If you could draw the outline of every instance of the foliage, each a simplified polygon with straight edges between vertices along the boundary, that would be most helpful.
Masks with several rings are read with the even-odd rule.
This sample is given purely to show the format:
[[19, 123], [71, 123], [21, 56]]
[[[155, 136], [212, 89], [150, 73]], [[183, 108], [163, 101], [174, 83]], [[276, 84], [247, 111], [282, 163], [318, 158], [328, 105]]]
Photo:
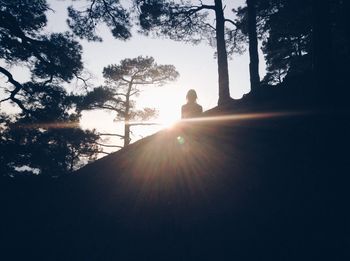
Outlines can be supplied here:
[[[292, 1], [282, 0], [256, 0], [257, 4], [257, 23], [258, 35], [262, 43], [262, 49], [265, 56], [267, 67], [267, 73], [264, 81], [271, 84], [281, 83], [285, 77], [302, 77], [312, 72], [315, 55], [313, 53], [315, 46], [327, 41], [330, 41], [329, 53], [323, 53], [324, 59], [327, 55], [333, 57], [333, 67], [340, 73], [333, 80], [342, 82], [340, 85], [346, 81], [344, 77], [344, 65], [349, 56], [349, 43], [347, 35], [346, 14], [350, 10], [346, 1], [332, 0], [323, 1], [319, 3], [309, 0], [305, 1], [301, 0]], [[329, 23], [330, 29], [330, 35], [323, 34], [320, 39], [314, 40], [315, 35], [313, 29], [319, 6], [324, 5], [328, 1], [330, 18], [322, 17], [323, 23]], [[235, 21], [243, 34], [248, 34], [247, 27], [247, 7], [242, 7], [235, 10], [238, 18]], [[318, 58], [322, 60], [322, 56]]]
[[[25, 66], [30, 70], [32, 81], [38, 83], [44, 84], [55, 81], [69, 81], [81, 72], [83, 66], [81, 59], [82, 48], [78, 42], [74, 40], [72, 35], [68, 33], [54, 33], [49, 35], [42, 33], [47, 21], [45, 12], [49, 10], [46, 1], [40, 0], [30, 1], [16, 1], [2, 0], [0, 12], [0, 44], [2, 47], [0, 51], [0, 61], [8, 66], [17, 65]], [[23, 85], [14, 79], [10, 71], [5, 67], [0, 67], [0, 73], [7, 77], [9, 82], [15, 89], [7, 89], [11, 96], [1, 101], [9, 100], [16, 103], [22, 110], [26, 111], [22, 100], [18, 98], [18, 93], [23, 89]]]
[[[3, 117], [3, 122], [2, 137], [0, 147], [3, 152], [0, 161], [7, 175], [17, 175], [23, 173], [17, 169], [25, 167], [32, 170], [36, 169], [42, 174], [53, 176], [58, 176], [72, 171], [76, 169], [88, 160], [94, 159], [98, 148], [95, 143], [98, 137], [93, 131], [85, 131], [79, 128], [79, 119], [80, 115], [74, 109], [73, 104], [65, 90], [61, 87], [57, 86], [47, 85], [39, 91], [33, 84], [26, 84], [25, 87], [28, 97], [26, 100], [28, 107], [33, 113], [33, 115], [21, 114], [12, 119], [9, 117]], [[36, 90], [31, 92], [28, 90]]]
[[140, 56], [133, 59], [125, 59], [121, 61], [119, 65], [113, 64], [108, 66], [103, 69], [103, 75], [109, 83], [114, 82], [120, 86], [129, 86], [130, 82], [133, 86], [132, 91], [139, 92], [135, 86], [142, 84], [143, 85], [150, 84], [154, 85], [161, 86], [170, 81], [176, 80], [179, 75], [174, 66], [172, 65], [159, 65], [155, 63], [154, 58], [150, 57], [144, 57]]
[[[311, 8], [307, 1], [295, 1], [291, 2], [286, 1], [278, 10], [276, 13], [270, 16], [265, 26], [269, 28], [269, 37], [263, 43], [263, 51], [264, 51], [267, 64], [267, 72], [277, 72], [281, 70], [284, 74], [291, 73], [297, 70], [303, 69], [303, 71], [311, 69], [311, 59], [310, 55], [311, 47], [311, 22], [310, 18], [311, 12]], [[309, 65], [309, 68], [302, 68]]]
[[[307, 71], [311, 70], [311, 58], [310, 54], [312, 45], [311, 44], [312, 23], [311, 22], [311, 2], [299, 0], [295, 1], [277, 0], [256, 0], [257, 16], [257, 29], [260, 40], [262, 40], [262, 49], [265, 56], [267, 67], [267, 73], [264, 81], [273, 84], [280, 83], [287, 74], [299, 74], [303, 71]], [[247, 16], [247, 7], [241, 7], [235, 10], [237, 16], [236, 23], [243, 34], [248, 35]]]
[[[80, 115], [73, 106], [73, 100], [61, 86], [63, 81], [70, 82], [74, 77], [78, 77], [84, 67], [81, 60], [82, 46], [75, 40], [73, 35], [67, 32], [61, 33], [48, 33], [44, 32], [47, 21], [46, 12], [50, 11], [46, 0], [18, 1], [0, 0], [0, 64], [0, 74], [7, 83], [3, 86], [6, 97], [2, 99], [0, 103], [8, 101], [13, 102], [21, 109], [21, 113], [14, 115], [1, 114], [0, 130], [1, 134], [0, 146], [1, 152], [0, 162], [2, 175], [17, 175], [27, 173], [32, 173], [36, 170], [45, 175], [56, 176], [70, 172], [78, 167], [85, 161], [94, 158], [98, 149], [95, 142], [98, 137], [93, 131], [84, 131], [79, 128], [79, 121]], [[11, 71], [14, 66], [19, 66], [27, 68], [31, 77], [30, 81], [23, 83], [19, 82], [13, 75]]]
[[196, 7], [189, 1], [179, 1], [179, 3], [172, 1], [147, 1], [137, 0], [136, 3], [139, 8], [139, 21], [143, 33], [148, 34], [152, 30], [158, 36], [166, 35], [173, 40], [197, 43], [203, 40], [208, 33], [212, 31], [208, 24], [208, 13], [204, 8]]
[[108, 110], [113, 110], [117, 112], [121, 111], [121, 108], [120, 108], [122, 101], [121, 97], [116, 96], [116, 93], [114, 89], [104, 86], [99, 86], [88, 92], [85, 95], [81, 96], [76, 96], [75, 99], [77, 104], [80, 111], [85, 110], [103, 109]]
[[68, 9], [68, 14], [69, 18], [67, 21], [69, 26], [76, 35], [83, 39], [86, 39], [90, 41], [102, 41], [102, 38], [96, 34], [96, 28], [97, 24], [103, 23], [107, 25], [110, 29], [112, 33], [115, 38], [125, 40], [131, 37], [130, 28], [131, 28], [130, 15], [126, 9], [122, 6], [119, 0], [90, 0], [90, 6], [84, 10], [78, 10], [71, 6]]
[[179, 74], [173, 65], [158, 65], [152, 57], [144, 57], [140, 56], [133, 59], [124, 59], [118, 64], [109, 65], [103, 69], [103, 75], [106, 80], [106, 86], [97, 87], [83, 96], [77, 97], [79, 110], [94, 109], [99, 109], [108, 110], [116, 112], [117, 120], [121, 120], [125, 122], [125, 128], [124, 135], [117, 135], [123, 137], [124, 141], [124, 145], [128, 145], [130, 141], [130, 126], [139, 125], [139, 124], [131, 121], [141, 121], [148, 120], [157, 115], [155, 108], [145, 108], [140, 110], [135, 108], [136, 102], [132, 99], [141, 94], [141, 87], [150, 86], [161, 86], [170, 81], [174, 81], [178, 78]]

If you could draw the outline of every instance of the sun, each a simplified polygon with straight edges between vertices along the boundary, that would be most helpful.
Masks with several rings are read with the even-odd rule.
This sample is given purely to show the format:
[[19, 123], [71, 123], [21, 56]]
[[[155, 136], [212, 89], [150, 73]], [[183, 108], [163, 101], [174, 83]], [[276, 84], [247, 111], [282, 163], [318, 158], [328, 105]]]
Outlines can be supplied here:
[[174, 108], [171, 106], [167, 107], [166, 107], [159, 110], [159, 116], [158, 120], [161, 127], [162, 128], [168, 128], [166, 129], [173, 128], [173, 127], [180, 119], [180, 114], [178, 110], [178, 108]]
[[174, 86], [170, 87], [164, 87], [160, 89], [156, 89], [149, 91], [146, 96], [140, 97], [140, 105], [144, 107], [154, 107], [158, 112], [158, 116], [155, 120], [161, 128], [170, 128], [175, 125], [177, 121], [181, 120], [181, 107], [185, 102], [185, 97], [182, 90], [177, 87], [179, 86]]

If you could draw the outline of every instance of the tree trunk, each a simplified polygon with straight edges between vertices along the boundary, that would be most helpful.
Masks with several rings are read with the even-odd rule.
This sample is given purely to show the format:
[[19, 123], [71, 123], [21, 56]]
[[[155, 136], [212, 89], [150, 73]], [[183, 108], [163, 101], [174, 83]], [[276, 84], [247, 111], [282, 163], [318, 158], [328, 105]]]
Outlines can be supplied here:
[[228, 65], [228, 61], [226, 48], [225, 37], [225, 21], [222, 4], [222, 0], [215, 0], [216, 27], [216, 31], [217, 53], [218, 68], [219, 96], [218, 105], [222, 105], [230, 101], [229, 82]]
[[333, 70], [331, 55], [331, 39], [330, 12], [330, 4], [329, 0], [313, 0], [313, 59], [314, 87], [315, 97], [320, 106], [322, 107], [328, 103], [327, 98], [332, 93], [327, 91], [331, 86], [331, 81], [333, 74]]
[[125, 147], [130, 144], [130, 126], [127, 119], [125, 119], [124, 135], [124, 147]]
[[259, 68], [258, 44], [257, 36], [256, 13], [256, 0], [247, 0], [248, 20], [248, 26], [249, 48], [250, 62], [249, 66], [250, 74], [250, 78], [251, 92], [254, 92], [258, 87], [260, 83]]
[[125, 121], [124, 128], [124, 147], [125, 147], [130, 144], [130, 123], [129, 125], [130, 117], [130, 94], [132, 86], [132, 81], [131, 83], [130, 81], [129, 86], [126, 96], [125, 105], [125, 114], [124, 123]]

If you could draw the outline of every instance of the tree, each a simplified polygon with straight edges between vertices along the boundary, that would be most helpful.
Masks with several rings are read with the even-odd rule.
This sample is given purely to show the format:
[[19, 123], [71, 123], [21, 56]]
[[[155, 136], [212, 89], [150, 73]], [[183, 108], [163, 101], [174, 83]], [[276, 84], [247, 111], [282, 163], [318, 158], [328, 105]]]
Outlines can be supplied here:
[[49, 176], [58, 176], [69, 173], [78, 168], [87, 161], [94, 159], [98, 150], [96, 142], [98, 138], [97, 134], [93, 131], [85, 131], [79, 128], [79, 120], [80, 116], [76, 111], [73, 101], [67, 93], [62, 87], [53, 85], [38, 86], [32, 83], [25, 83], [24, 88], [29, 91], [23, 105], [33, 114], [21, 113], [15, 116], [4, 116], [2, 124], [0, 147], [2, 151], [0, 159], [0, 164], [3, 169], [3, 175], [17, 175], [23, 173], [23, 166], [31, 174], [35, 169], [39, 174], [43, 174]]
[[130, 143], [130, 127], [138, 125], [145, 125], [145, 123], [139, 123], [134, 121], [141, 120], [146, 120], [156, 115], [155, 109], [149, 108], [145, 108], [142, 110], [137, 110], [133, 98], [137, 96], [141, 93], [141, 87], [146, 86], [162, 86], [167, 82], [176, 80], [179, 74], [173, 65], [158, 65], [152, 57], [144, 57], [140, 56], [133, 59], [124, 59], [118, 64], [113, 64], [108, 66], [103, 69], [103, 75], [106, 80], [107, 86], [98, 87], [80, 98], [80, 109], [101, 109], [113, 111], [117, 114], [117, 119], [124, 121], [124, 135], [115, 135], [124, 139], [124, 147]]
[[249, 50], [250, 64], [249, 63], [250, 79], [251, 91], [255, 91], [258, 87], [260, 82], [259, 69], [258, 43], [257, 34], [256, 8], [256, 0], [248, 0], [246, 1], [247, 5], [248, 25], [249, 46]]
[[130, 29], [131, 29], [130, 15], [128, 11], [122, 6], [119, 0], [90, 0], [90, 5], [84, 10], [78, 10], [71, 6], [68, 9], [68, 14], [69, 18], [67, 20], [69, 27], [71, 28], [75, 35], [79, 36], [82, 39], [86, 39], [89, 41], [102, 41], [102, 38], [96, 34], [96, 26], [101, 23], [106, 24], [110, 29], [112, 33], [115, 38], [125, 40], [131, 37]]
[[258, 42], [258, 35], [257, 31], [258, 29], [258, 25], [257, 18], [257, 12], [259, 0], [246, 0], [246, 6], [242, 7], [238, 7], [238, 9], [234, 9], [232, 10], [236, 17], [235, 22], [238, 33], [239, 31], [243, 36], [237, 38], [237, 36], [232, 39], [234, 41], [238, 40], [245, 43], [249, 45], [249, 57], [250, 61], [249, 65], [250, 81], [251, 92], [256, 91], [260, 83], [259, 68]]
[[55, 33], [48, 35], [42, 32], [47, 23], [46, 13], [49, 9], [45, 0], [37, 0], [29, 2], [25, 1], [19, 1], [1, 0], [0, 19], [0, 44], [2, 47], [0, 51], [0, 59], [1, 63], [7, 66], [0, 66], [0, 74], [6, 77], [11, 86], [5, 87], [10, 96], [0, 100], [0, 102], [10, 101], [16, 104], [25, 112], [30, 113], [23, 105], [23, 101], [19, 97], [26, 91], [22, 84], [14, 78], [11, 71], [6, 67], [16, 65], [26, 66], [30, 71], [32, 81], [42, 85], [56, 81], [70, 81], [82, 71], [83, 67], [81, 60], [81, 55], [82, 49], [79, 43], [74, 40], [72, 35], [68, 33]]
[[[83, 68], [81, 57], [82, 50], [81, 46], [69, 32], [46, 34], [45, 29], [47, 20], [46, 13], [50, 10], [45, 0], [20, 1], [0, 0], [0, 75], [6, 82], [2, 83], [5, 97], [1, 99], [0, 103], [7, 102], [15, 103], [22, 111], [15, 115], [2, 114], [0, 147], [2, 151], [0, 159], [3, 173], [10, 175], [19, 173], [19, 169], [26, 167], [30, 173], [35, 169], [42, 173], [53, 176], [57, 176], [77, 168], [86, 159], [93, 159], [98, 150], [97, 145], [93, 142], [98, 138], [94, 132], [81, 130], [79, 126], [79, 115], [76, 111], [70, 97], [61, 85], [64, 82], [69, 82], [75, 77], [79, 78]], [[22, 66], [29, 70], [30, 81], [23, 83], [16, 79], [11, 71], [14, 66]]]
[[[226, 44], [226, 40], [229, 36], [227, 33], [231, 30], [226, 30], [225, 23], [236, 24], [232, 20], [225, 18], [223, 10], [222, 0], [214, 0], [213, 5], [208, 5], [204, 4], [200, 1], [198, 5], [194, 5], [189, 1], [168, 1], [164, 0], [160, 1], [150, 0], [135, 0], [137, 7], [138, 5], [140, 26], [146, 34], [151, 31], [159, 35], [167, 35], [170, 39], [187, 42], [198, 43], [204, 39], [212, 38], [214, 34], [217, 53], [218, 71], [219, 93], [219, 99], [218, 104], [221, 105], [230, 101], [228, 66], [228, 62]], [[207, 11], [213, 11], [215, 16], [215, 28], [208, 22], [209, 16]]]
[[[238, 8], [237, 13], [237, 20], [235, 21], [241, 30], [252, 39], [253, 46], [249, 45], [252, 50], [251, 59], [251, 65], [256, 69], [258, 68], [254, 57], [257, 57], [257, 49], [254, 45], [254, 30], [262, 41], [262, 49], [265, 56], [267, 67], [267, 73], [264, 81], [273, 84], [280, 82], [288, 73], [289, 76], [298, 75], [303, 72], [311, 70], [311, 60], [309, 55], [311, 48], [311, 22], [310, 18], [311, 10], [309, 1], [295, 0], [297, 1], [275, 0], [249, 0], [246, 7]], [[249, 28], [249, 24], [254, 24], [254, 21], [249, 22], [254, 15], [255, 11], [256, 25]], [[248, 3], [256, 8], [248, 8]], [[253, 12], [253, 15], [249, 16], [249, 12]], [[257, 79], [255, 72], [253, 78]]]
[[[309, 0], [297, 0], [293, 1], [281, 0], [256, 0], [257, 28], [258, 37], [262, 40], [262, 48], [267, 65], [267, 73], [263, 81], [273, 85], [282, 83], [286, 86], [292, 85], [301, 91], [311, 105], [332, 106], [338, 104], [348, 104], [345, 100], [339, 101], [347, 97], [348, 89], [343, 87], [347, 85], [347, 66], [350, 54], [347, 20], [349, 11], [349, 1], [335, 0], [323, 0], [319, 1]], [[246, 7], [237, 9], [238, 20], [234, 20], [240, 28], [246, 28], [248, 17]], [[338, 89], [342, 92], [340, 96]], [[316, 100], [318, 104], [313, 104]], [[243, 32], [247, 34], [247, 30]]]

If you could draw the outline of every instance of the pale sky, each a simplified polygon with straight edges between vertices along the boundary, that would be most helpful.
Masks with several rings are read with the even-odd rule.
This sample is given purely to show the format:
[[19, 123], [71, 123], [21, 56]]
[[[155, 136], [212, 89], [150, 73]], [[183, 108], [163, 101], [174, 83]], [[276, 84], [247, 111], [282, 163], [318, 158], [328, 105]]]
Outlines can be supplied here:
[[[110, 64], [117, 64], [121, 60], [127, 58], [134, 58], [140, 55], [154, 57], [158, 64], [173, 64], [180, 74], [179, 79], [175, 82], [162, 87], [153, 88], [149, 87], [143, 91], [137, 101], [138, 107], [154, 107], [159, 110], [160, 120], [173, 121], [180, 118], [180, 106], [186, 102], [185, 96], [188, 89], [196, 89], [198, 96], [198, 102], [206, 110], [216, 106], [218, 98], [218, 85], [217, 62], [214, 58], [215, 50], [204, 42], [198, 45], [187, 44], [166, 39], [154, 39], [134, 33], [132, 38], [127, 41], [116, 40], [105, 26], [100, 26], [99, 35], [103, 37], [103, 42], [93, 42], [81, 41], [83, 48], [83, 60], [85, 68], [93, 76], [90, 83], [97, 86], [103, 83], [102, 68]], [[239, 98], [250, 90], [249, 83], [249, 57], [247, 52], [242, 55], [235, 55], [229, 60], [230, 92], [232, 98]], [[47, 31], [52, 32], [60, 32], [68, 30], [66, 23], [67, 13], [67, 6], [73, 3], [81, 5], [85, 1], [59, 0], [48, 0], [49, 5], [55, 12], [49, 12]], [[85, 112], [81, 124], [83, 128], [94, 128], [102, 132], [117, 132], [122, 130], [120, 125], [113, 121], [115, 115], [100, 111], [100, 112]], [[232, 18], [231, 9], [244, 4], [245, 0], [222, 0], [226, 4], [225, 13], [228, 18]], [[145, 127], [134, 131], [133, 141], [140, 137], [146, 136], [159, 129], [154, 127]], [[261, 78], [265, 73], [265, 64], [260, 53], [260, 72]], [[78, 87], [73, 83], [67, 88], [76, 91]], [[14, 75], [21, 78], [22, 70], [16, 70]], [[212, 4], [212, 0], [202, 2]]]

